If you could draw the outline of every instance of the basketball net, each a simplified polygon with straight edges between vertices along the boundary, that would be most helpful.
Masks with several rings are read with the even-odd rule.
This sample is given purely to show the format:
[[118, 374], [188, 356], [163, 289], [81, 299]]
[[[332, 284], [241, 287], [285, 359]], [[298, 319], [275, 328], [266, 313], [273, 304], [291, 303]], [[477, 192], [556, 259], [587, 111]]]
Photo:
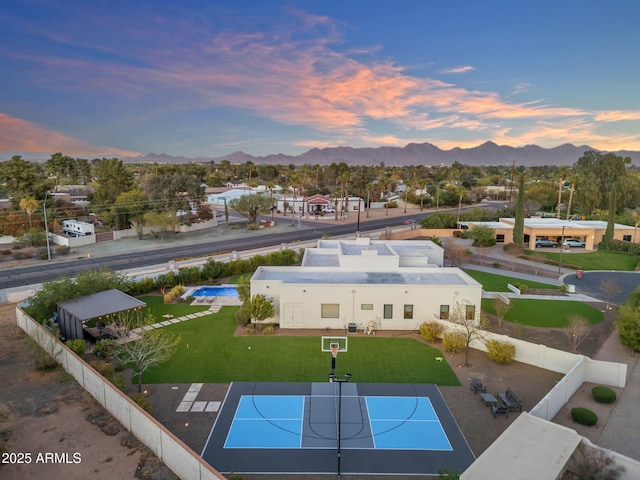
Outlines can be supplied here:
[[336, 347], [332, 347], [331, 350], [331, 354], [334, 359], [337, 357], [338, 352], [338, 348]]

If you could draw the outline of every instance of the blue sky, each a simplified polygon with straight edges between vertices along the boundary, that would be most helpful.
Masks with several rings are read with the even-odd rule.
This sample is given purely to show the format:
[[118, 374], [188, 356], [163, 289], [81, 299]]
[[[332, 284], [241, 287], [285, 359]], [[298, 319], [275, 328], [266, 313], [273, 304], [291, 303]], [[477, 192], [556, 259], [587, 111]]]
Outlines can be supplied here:
[[489, 140], [512, 147], [533, 144], [549, 147], [570, 143], [606, 150], [640, 150], [640, 4], [636, 1], [462, 1], [410, 0], [237, 1], [3, 0], [0, 18], [0, 151], [60, 152], [74, 156], [116, 155], [123, 156], [163, 152], [173, 155], [217, 157], [239, 150], [255, 155], [298, 154], [315, 147], [401, 145], [430, 142], [444, 149], [475, 146]]

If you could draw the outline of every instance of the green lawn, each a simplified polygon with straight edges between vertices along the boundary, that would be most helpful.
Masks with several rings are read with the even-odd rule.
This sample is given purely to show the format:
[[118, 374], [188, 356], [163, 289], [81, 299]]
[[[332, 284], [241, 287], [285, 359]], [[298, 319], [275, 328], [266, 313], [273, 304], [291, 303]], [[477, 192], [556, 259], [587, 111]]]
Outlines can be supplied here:
[[[575, 314], [581, 315], [591, 324], [595, 324], [601, 322], [604, 318], [603, 313], [596, 309], [581, 302], [571, 301], [555, 300], [511, 299], [511, 308], [506, 315], [505, 320], [531, 326], [544, 327], [555, 327], [560, 328], [566, 326], [569, 316]], [[490, 314], [495, 315], [492, 299], [482, 299], [482, 309]]]
[[522, 283], [526, 284], [530, 288], [553, 289], [559, 289], [560, 287], [554, 285], [511, 277], [473, 270], [465, 270], [466, 273], [483, 285], [483, 290], [490, 292], [508, 292], [507, 284], [516, 285]]
[[[603, 250], [599, 251], [580, 253], [563, 253], [563, 266], [570, 268], [586, 270], [609, 270], [634, 271], [640, 259], [638, 257], [622, 252], [617, 252]], [[558, 264], [560, 259], [560, 253], [550, 252], [536, 252]], [[526, 251], [526, 255], [532, 255], [534, 251]]]
[[192, 306], [188, 303], [166, 304], [165, 305], [163, 296], [143, 296], [138, 298], [148, 305], [142, 309], [145, 314], [149, 310], [153, 312], [155, 318], [161, 321], [163, 320], [162, 315], [169, 314], [175, 317], [179, 317], [194, 313], [201, 311], [207, 310], [210, 306]]
[[[227, 383], [233, 381], [292, 382], [327, 381], [331, 365], [331, 353], [321, 351], [321, 337], [232, 336], [236, 328], [235, 315], [236, 307], [223, 307], [219, 313], [168, 326], [167, 330], [182, 337], [177, 351], [170, 361], [149, 370], [143, 377], [144, 383]], [[395, 383], [430, 383], [453, 386], [461, 385], [456, 376], [446, 361], [437, 361], [435, 357], [443, 357], [440, 351], [413, 339], [353, 336], [348, 339], [348, 352], [338, 354], [336, 373], [340, 378], [344, 373], [351, 373], [356, 382]]]

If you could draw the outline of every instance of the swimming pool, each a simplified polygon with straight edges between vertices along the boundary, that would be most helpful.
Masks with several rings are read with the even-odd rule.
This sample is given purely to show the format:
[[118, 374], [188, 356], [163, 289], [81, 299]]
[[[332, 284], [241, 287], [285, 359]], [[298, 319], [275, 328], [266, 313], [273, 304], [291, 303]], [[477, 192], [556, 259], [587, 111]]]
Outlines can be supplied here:
[[237, 288], [234, 286], [214, 286], [212, 287], [201, 287], [197, 289], [192, 293], [190, 295], [194, 297], [203, 297], [226, 296], [230, 296], [237, 297], [238, 295]]

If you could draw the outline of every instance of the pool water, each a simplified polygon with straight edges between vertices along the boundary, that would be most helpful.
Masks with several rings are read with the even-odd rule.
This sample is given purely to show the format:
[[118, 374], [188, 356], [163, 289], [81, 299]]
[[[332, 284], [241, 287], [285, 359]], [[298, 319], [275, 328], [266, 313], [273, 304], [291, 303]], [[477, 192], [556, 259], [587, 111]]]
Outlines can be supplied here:
[[199, 288], [190, 295], [194, 297], [198, 297], [229, 296], [238, 296], [237, 288], [230, 286], [216, 286], [212, 287], [203, 287]]

